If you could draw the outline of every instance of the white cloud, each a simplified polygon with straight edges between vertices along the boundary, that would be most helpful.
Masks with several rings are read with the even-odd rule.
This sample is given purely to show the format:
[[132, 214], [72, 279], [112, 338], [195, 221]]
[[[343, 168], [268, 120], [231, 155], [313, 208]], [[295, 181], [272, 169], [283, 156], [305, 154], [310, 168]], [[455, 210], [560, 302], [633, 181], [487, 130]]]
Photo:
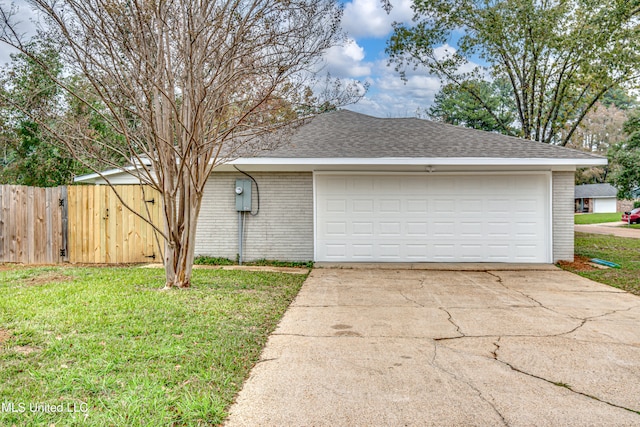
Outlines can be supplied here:
[[451, 46], [447, 43], [444, 44], [444, 45], [437, 47], [433, 50], [434, 55], [436, 59], [441, 60], [445, 59], [456, 53], [457, 49]]
[[392, 31], [392, 22], [407, 22], [411, 20], [413, 16], [413, 12], [411, 8], [411, 0], [404, 0], [394, 1], [392, 10], [389, 14], [383, 9], [380, 0], [353, 0], [345, 5], [344, 13], [342, 21], [342, 27], [350, 36], [355, 38], [366, 37], [381, 38], [386, 36]]
[[369, 76], [371, 73], [371, 64], [363, 61], [365, 57], [364, 49], [353, 40], [349, 39], [343, 45], [330, 47], [325, 54], [325, 68], [332, 76], [337, 77], [360, 78]]
[[370, 79], [370, 89], [366, 96], [356, 104], [346, 107], [351, 110], [378, 117], [415, 117], [418, 110], [428, 108], [433, 102], [435, 94], [439, 91], [441, 84], [439, 79], [429, 75], [423, 70], [417, 70], [407, 75], [407, 80], [403, 81], [393, 68], [387, 66], [385, 61], [378, 61], [372, 73], [376, 76]]
[[[439, 60], [443, 60], [453, 55], [457, 52], [456, 48], [449, 45], [450, 44], [445, 43], [445, 44], [434, 49], [434, 56]], [[460, 73], [468, 73], [476, 71], [480, 71], [487, 79], [486, 69], [485, 71], [480, 64], [472, 61], [468, 61], [460, 66], [457, 71]]]
[[[386, 60], [381, 60], [374, 63], [371, 76], [368, 80], [370, 84], [370, 89], [366, 96], [356, 104], [346, 107], [351, 110], [378, 117], [416, 117], [419, 110], [426, 110], [433, 104], [434, 98], [442, 86], [440, 79], [432, 75], [423, 67], [414, 68], [408, 67], [405, 74], [405, 80], [401, 79], [398, 73], [391, 67], [387, 66]], [[450, 46], [446, 45], [436, 49], [438, 54], [444, 54], [446, 50], [450, 53], [456, 51]], [[470, 71], [479, 65], [473, 62], [468, 62], [459, 71]]]

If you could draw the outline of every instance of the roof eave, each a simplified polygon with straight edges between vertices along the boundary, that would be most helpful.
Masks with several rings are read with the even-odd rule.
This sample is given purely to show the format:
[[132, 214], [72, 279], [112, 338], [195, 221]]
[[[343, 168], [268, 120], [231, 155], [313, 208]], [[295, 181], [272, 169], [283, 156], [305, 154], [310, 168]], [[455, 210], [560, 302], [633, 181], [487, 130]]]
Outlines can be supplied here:
[[252, 157], [250, 158], [238, 158], [227, 163], [233, 165], [268, 165], [272, 166], [277, 165], [289, 166], [294, 165], [317, 166], [538, 166], [545, 167], [562, 166], [585, 167], [607, 165], [607, 158], [500, 158], [478, 157], [452, 157], [440, 158], [426, 157], [422, 158], [410, 157], [360, 158], [284, 158], [262, 157]]

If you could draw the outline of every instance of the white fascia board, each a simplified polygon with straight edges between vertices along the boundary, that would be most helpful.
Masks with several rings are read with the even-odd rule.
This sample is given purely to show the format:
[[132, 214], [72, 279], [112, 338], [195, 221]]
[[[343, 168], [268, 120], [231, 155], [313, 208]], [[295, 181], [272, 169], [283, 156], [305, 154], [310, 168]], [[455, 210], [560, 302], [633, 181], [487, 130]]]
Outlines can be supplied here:
[[133, 178], [131, 182], [138, 181], [139, 183], [139, 178], [136, 178], [134, 170], [135, 171], [142, 169], [139, 165], [132, 165], [121, 168], [116, 168], [107, 170], [100, 173], [102, 174], [94, 173], [79, 176], [74, 178], [74, 182], [79, 183], [104, 183], [104, 177], [113, 177], [121, 174], [124, 176]]
[[136, 169], [136, 166], [128, 166], [130, 167], [112, 169], [101, 172], [102, 174], [94, 173], [78, 176], [74, 178], [74, 182], [80, 182], [89, 183], [94, 181], [103, 177], [115, 175], [119, 173], [123, 173], [128, 170]]
[[229, 162], [230, 165], [278, 165], [287, 166], [291, 165], [310, 166], [436, 166], [564, 166], [583, 167], [605, 165], [609, 162], [605, 158], [581, 159], [535, 158], [471, 158], [467, 157], [457, 158], [403, 158], [399, 157], [387, 158], [277, 158], [255, 157], [253, 158], [240, 158]]

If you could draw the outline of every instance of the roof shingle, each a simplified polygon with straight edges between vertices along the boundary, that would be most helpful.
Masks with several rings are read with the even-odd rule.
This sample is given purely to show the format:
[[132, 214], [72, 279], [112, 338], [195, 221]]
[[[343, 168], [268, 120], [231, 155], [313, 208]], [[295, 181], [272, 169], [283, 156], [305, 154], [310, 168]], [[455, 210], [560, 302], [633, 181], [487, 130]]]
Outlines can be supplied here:
[[589, 184], [579, 185], [575, 186], [575, 198], [609, 198], [617, 196], [617, 189], [610, 184], [605, 183], [603, 184]]
[[261, 152], [257, 157], [272, 158], [467, 158], [560, 159], [601, 159], [603, 157], [584, 152], [484, 131], [477, 130], [414, 118], [377, 118], [346, 110], [341, 110], [317, 116], [296, 130], [290, 141], [274, 150]]

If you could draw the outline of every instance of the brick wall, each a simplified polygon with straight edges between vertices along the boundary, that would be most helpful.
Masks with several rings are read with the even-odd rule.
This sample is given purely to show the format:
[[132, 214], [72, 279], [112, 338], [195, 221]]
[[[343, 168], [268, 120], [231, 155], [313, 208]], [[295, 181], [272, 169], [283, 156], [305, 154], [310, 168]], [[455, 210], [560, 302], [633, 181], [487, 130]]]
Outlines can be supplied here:
[[553, 210], [552, 214], [553, 230], [553, 261], [556, 262], [562, 260], [573, 261], [574, 253], [574, 172], [553, 172], [552, 176], [553, 184]]
[[[260, 193], [260, 211], [257, 216], [245, 215], [244, 260], [248, 261], [262, 258], [291, 261], [306, 261], [313, 260], [313, 182], [311, 173], [275, 173], [257, 172], [251, 174], [258, 182]], [[235, 208], [235, 179], [249, 179], [240, 173], [218, 173], [214, 172], [205, 187], [199, 222], [197, 230], [195, 254], [227, 258], [235, 260], [238, 253], [238, 214]], [[253, 210], [257, 210], [257, 194], [255, 183], [252, 187], [252, 202]]]

